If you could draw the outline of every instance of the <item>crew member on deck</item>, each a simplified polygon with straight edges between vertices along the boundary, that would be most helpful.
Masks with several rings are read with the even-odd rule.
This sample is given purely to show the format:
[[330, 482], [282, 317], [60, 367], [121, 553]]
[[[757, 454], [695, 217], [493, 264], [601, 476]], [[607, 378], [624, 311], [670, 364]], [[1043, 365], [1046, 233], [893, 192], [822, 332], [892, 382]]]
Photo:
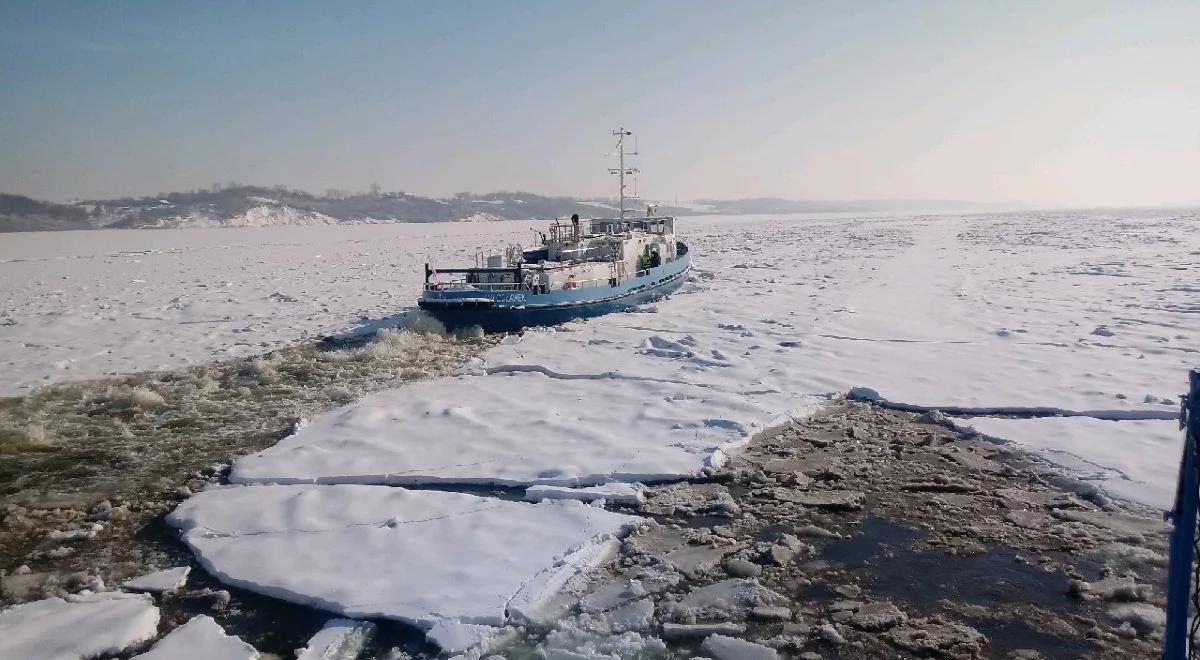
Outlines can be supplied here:
[[637, 266], [638, 271], [641, 272], [649, 269], [650, 257], [650, 249], [648, 245], [644, 249], [643, 253], [638, 257]]
[[650, 268], [655, 268], [661, 266], [661, 257], [659, 251], [656, 249], [651, 252], [649, 263]]

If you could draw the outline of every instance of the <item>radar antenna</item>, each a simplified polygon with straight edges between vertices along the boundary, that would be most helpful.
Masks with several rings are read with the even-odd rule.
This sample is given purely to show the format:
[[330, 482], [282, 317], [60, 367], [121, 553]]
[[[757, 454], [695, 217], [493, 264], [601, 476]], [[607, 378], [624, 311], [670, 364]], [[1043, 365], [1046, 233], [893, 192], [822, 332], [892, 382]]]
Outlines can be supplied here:
[[635, 137], [635, 147], [633, 152], [625, 152], [624, 141], [627, 136], [633, 136], [632, 132], [620, 127], [612, 132], [618, 138], [616, 147], [619, 161], [619, 168], [609, 168], [609, 173], [617, 175], [619, 179], [619, 204], [620, 216], [623, 220], [627, 212], [625, 206], [626, 194], [626, 186], [625, 179], [626, 175], [634, 175], [640, 171], [633, 167], [625, 167], [625, 157], [638, 155]]

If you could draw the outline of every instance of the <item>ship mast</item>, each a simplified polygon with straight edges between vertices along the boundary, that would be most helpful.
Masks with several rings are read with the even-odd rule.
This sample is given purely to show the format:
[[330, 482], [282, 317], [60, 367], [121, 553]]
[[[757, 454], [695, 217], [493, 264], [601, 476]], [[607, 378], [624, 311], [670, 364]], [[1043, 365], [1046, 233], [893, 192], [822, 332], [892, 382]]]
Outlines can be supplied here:
[[625, 203], [625, 193], [626, 189], [625, 176], [635, 174], [639, 172], [638, 168], [629, 167], [627, 168], [625, 164], [625, 156], [632, 156], [639, 155], [635, 147], [633, 152], [625, 153], [624, 146], [624, 138], [634, 134], [620, 126], [611, 133], [619, 138], [616, 145], [619, 159], [619, 168], [609, 168], [609, 173], [617, 175], [619, 179], [619, 200], [620, 218], [624, 219], [626, 214]]

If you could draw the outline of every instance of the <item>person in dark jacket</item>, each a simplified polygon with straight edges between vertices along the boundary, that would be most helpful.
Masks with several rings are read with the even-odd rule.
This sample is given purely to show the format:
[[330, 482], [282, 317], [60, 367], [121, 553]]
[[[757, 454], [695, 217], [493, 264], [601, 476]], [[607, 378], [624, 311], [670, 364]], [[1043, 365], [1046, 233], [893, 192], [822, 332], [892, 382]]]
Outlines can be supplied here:
[[649, 261], [649, 267], [654, 268], [659, 267], [662, 263], [660, 254], [658, 250], [652, 250]]

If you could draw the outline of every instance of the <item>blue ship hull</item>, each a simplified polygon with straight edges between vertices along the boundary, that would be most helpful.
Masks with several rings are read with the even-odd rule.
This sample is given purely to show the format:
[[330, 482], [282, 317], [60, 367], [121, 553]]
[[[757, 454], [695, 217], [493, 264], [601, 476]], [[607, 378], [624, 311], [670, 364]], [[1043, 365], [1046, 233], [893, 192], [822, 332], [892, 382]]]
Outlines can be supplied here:
[[678, 288], [685, 280], [690, 267], [690, 256], [685, 253], [675, 260], [649, 270], [643, 275], [609, 286], [556, 290], [541, 294], [525, 290], [478, 291], [474, 290], [427, 291], [418, 302], [419, 306], [451, 330], [480, 326], [486, 332], [512, 332], [526, 327], [550, 325], [626, 310], [663, 297]]

